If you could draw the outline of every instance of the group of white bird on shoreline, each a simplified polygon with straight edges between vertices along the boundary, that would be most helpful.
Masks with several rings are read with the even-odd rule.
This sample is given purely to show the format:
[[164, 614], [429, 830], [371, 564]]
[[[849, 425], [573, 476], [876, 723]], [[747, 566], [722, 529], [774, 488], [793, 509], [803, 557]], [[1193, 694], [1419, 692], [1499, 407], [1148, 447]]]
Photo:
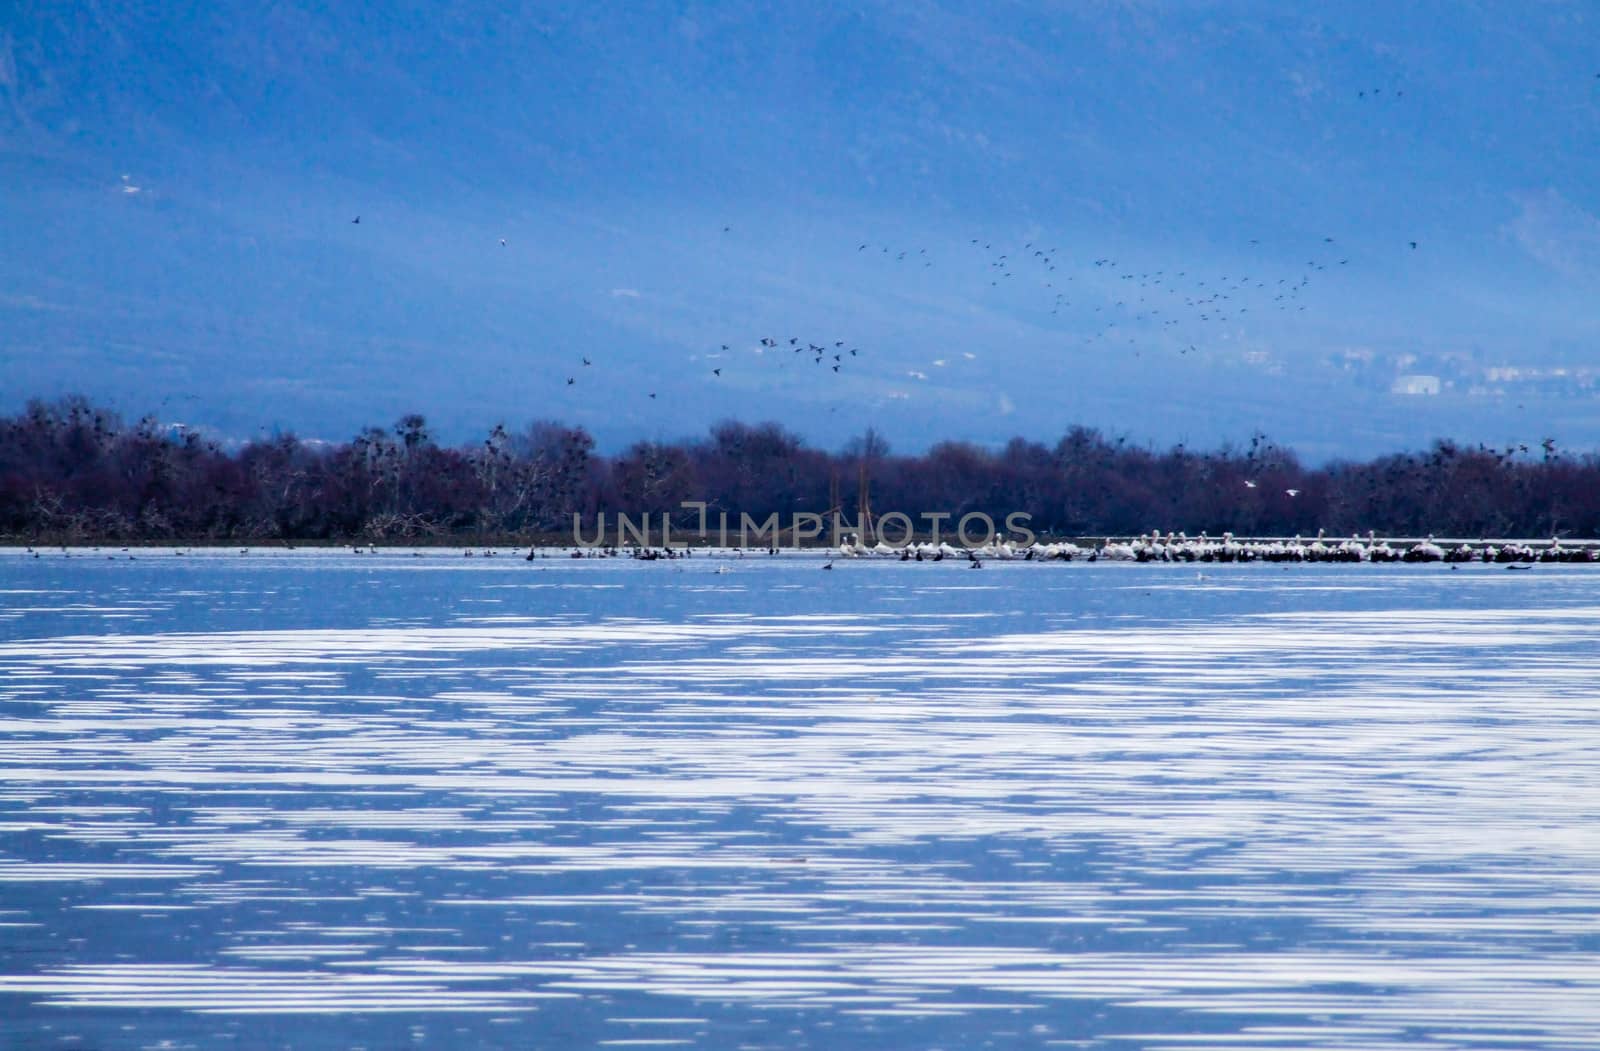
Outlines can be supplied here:
[[1416, 540], [1389, 540], [1377, 538], [1373, 532], [1344, 539], [1329, 539], [1320, 530], [1316, 538], [1236, 538], [1230, 531], [1219, 538], [1153, 532], [1129, 539], [1108, 539], [1083, 545], [1072, 541], [1035, 541], [1025, 544], [997, 538], [971, 548], [942, 541], [893, 545], [880, 540], [870, 545], [852, 533], [836, 547], [838, 558], [890, 557], [905, 561], [967, 560], [976, 564], [984, 559], [1037, 561], [1188, 562], [1215, 563], [1251, 562], [1406, 563], [1431, 562], [1468, 563], [1600, 562], [1600, 547], [1564, 545], [1558, 537], [1546, 543], [1526, 541], [1437, 541], [1431, 536]]

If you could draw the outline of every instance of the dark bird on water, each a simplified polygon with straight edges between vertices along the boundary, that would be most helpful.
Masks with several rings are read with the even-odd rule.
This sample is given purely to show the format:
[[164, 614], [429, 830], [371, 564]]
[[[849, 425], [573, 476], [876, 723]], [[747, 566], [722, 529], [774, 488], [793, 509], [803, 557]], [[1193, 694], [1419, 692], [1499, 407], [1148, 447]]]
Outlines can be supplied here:
[[1418, 248], [1418, 242], [1414, 241], [1408, 242], [1411, 249], [1414, 250]]
[[713, 371], [714, 375], [719, 376], [721, 375], [721, 369], [716, 367]]
[[567, 385], [574, 385], [576, 380], [572, 377], [567, 377]]
[[350, 221], [354, 224], [358, 224], [362, 221], [359, 215], [354, 218]]
[[582, 361], [585, 367], [592, 365], [591, 360], [586, 357], [582, 357]]

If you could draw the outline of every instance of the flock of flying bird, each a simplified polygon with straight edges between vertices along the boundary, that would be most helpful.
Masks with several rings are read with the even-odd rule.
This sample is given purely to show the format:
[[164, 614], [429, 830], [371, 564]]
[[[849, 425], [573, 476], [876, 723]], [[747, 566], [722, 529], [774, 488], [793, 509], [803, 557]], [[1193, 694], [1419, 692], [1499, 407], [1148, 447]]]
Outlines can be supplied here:
[[[1140, 346], [1176, 345], [1180, 356], [1199, 350], [1192, 339], [1171, 339], [1187, 326], [1244, 322], [1254, 307], [1258, 314], [1306, 310], [1299, 297], [1325, 272], [1349, 265], [1351, 258], [1332, 237], [1323, 237], [1308, 250], [1305, 264], [1287, 272], [1272, 272], [1267, 264], [1253, 268], [1257, 273], [1203, 275], [1198, 268], [1139, 268], [1106, 256], [1071, 265], [1058, 247], [1028, 240], [1015, 247], [973, 237], [963, 247], [966, 253], [933, 254], [926, 248], [867, 242], [856, 244], [856, 255], [892, 266], [911, 264], [917, 273], [953, 259], [968, 273], [982, 276], [974, 288], [980, 296], [986, 288], [1012, 296], [1007, 305], [1034, 315], [1041, 325], [1084, 332], [1083, 344], [1118, 340], [1135, 345], [1134, 356], [1141, 355]], [[761, 336], [752, 344], [721, 343], [705, 357], [724, 360], [745, 349], [761, 356], [788, 350], [837, 374], [865, 352], [840, 340], [817, 342], [799, 337], [777, 338]], [[928, 380], [928, 372], [915, 368], [890, 374], [914, 380]], [[952, 354], [928, 362], [939, 369], [949, 365]], [[712, 377], [722, 377], [725, 364], [710, 369]], [[1260, 238], [1249, 240], [1250, 248], [1259, 250]], [[973, 361], [978, 355], [962, 351], [961, 357]], [[1417, 250], [1418, 242], [1408, 241], [1409, 250]], [[1050, 322], [1066, 313], [1070, 320]]]
[[[1191, 326], [1243, 323], [1254, 306], [1256, 313], [1305, 311], [1299, 297], [1323, 274], [1351, 264], [1351, 257], [1328, 235], [1308, 246], [1304, 264], [1286, 272], [1273, 272], [1267, 263], [1234, 274], [1204, 275], [1198, 268], [1138, 267], [1107, 257], [1084, 259], [1074, 268], [1058, 247], [1031, 240], [1014, 247], [975, 237], [949, 255], [932, 255], [928, 249], [860, 242], [854, 250], [859, 257], [883, 260], [893, 267], [912, 262], [920, 272], [952, 259], [987, 282], [987, 288], [1012, 296], [1006, 306], [1035, 315], [1039, 323], [1086, 332], [1082, 344], [1111, 343], [1133, 347], [1132, 356], [1141, 356], [1141, 347], [1176, 346], [1179, 357], [1199, 351]], [[718, 380], [742, 352], [774, 362], [782, 370], [793, 360], [815, 366], [819, 376], [836, 376], [860, 360], [866, 351], [841, 339], [761, 336], [751, 341], [720, 343], [703, 357], [717, 363], [709, 368], [710, 380]], [[565, 387], [577, 386], [580, 372], [596, 363], [585, 354], [580, 366], [565, 377]], [[902, 378], [926, 382], [930, 375], [918, 367], [904, 370]], [[929, 367], [944, 368], [952, 355], [931, 359]], [[1261, 238], [1249, 239], [1249, 249], [1261, 252]], [[960, 356], [970, 362], [978, 356], [964, 351]], [[1411, 252], [1418, 249], [1418, 241], [1405, 242]], [[1070, 320], [1049, 322], [1065, 312]], [[655, 401], [659, 393], [648, 390], [647, 397]]]
[[[1081, 338], [1084, 345], [1120, 340], [1140, 357], [1140, 346], [1177, 346], [1180, 357], [1199, 350], [1193, 339], [1152, 338], [1151, 332], [1176, 335], [1190, 325], [1244, 322], [1254, 305], [1258, 314], [1306, 310], [1299, 297], [1324, 272], [1351, 264], [1333, 237], [1324, 237], [1309, 250], [1304, 265], [1288, 273], [1244, 273], [1203, 276], [1198, 268], [1136, 267], [1108, 256], [1083, 261], [1074, 269], [1057, 247], [1031, 240], [1012, 247], [973, 237], [964, 246], [968, 259], [955, 258], [971, 272], [974, 252], [989, 290], [1032, 289], [1036, 294], [1030, 308], [1043, 324], [1089, 332]], [[720, 343], [703, 358], [720, 362], [708, 369], [712, 380], [721, 378], [739, 353], [749, 353], [775, 361], [784, 369], [792, 359], [818, 366], [820, 376], [840, 374], [866, 352], [841, 339], [761, 336], [752, 342]], [[934, 269], [936, 257], [925, 247], [911, 248], [862, 242], [854, 249], [859, 256], [886, 259], [891, 265], [914, 263], [921, 270]], [[580, 370], [595, 365], [589, 356], [581, 356], [581, 367], [564, 377], [566, 387], [577, 386]], [[920, 368], [905, 369], [903, 378], [925, 382], [930, 375]], [[1029, 312], [1030, 304], [1013, 296], [1010, 306]], [[937, 369], [949, 364], [952, 354], [928, 362]], [[1066, 312], [1073, 321], [1046, 322]], [[1260, 238], [1249, 239], [1250, 249], [1260, 249]], [[978, 355], [963, 351], [960, 357], [972, 362]], [[500, 247], [509, 246], [508, 238], [499, 238]], [[1409, 250], [1417, 250], [1417, 241], [1408, 241]], [[648, 391], [647, 398], [657, 400], [657, 391]], [[350, 223], [362, 223], [359, 214]]]
[[[1048, 293], [1048, 315], [1054, 317], [1074, 307], [1068, 288], [1079, 276], [1098, 275], [1100, 281], [1086, 280], [1078, 301], [1097, 299], [1091, 314], [1103, 314], [1099, 325], [1082, 341], [1087, 344], [1121, 335], [1125, 325], [1152, 322], [1167, 328], [1190, 322], [1215, 323], [1244, 320], [1252, 294], [1261, 293], [1264, 306], [1281, 311], [1306, 309], [1296, 301], [1318, 273], [1351, 261], [1328, 254], [1336, 242], [1328, 236], [1321, 243], [1322, 252], [1306, 261], [1303, 271], [1286, 277], [1221, 276], [1214, 278], [1190, 277], [1190, 270], [1141, 269], [1137, 271], [1111, 258], [1094, 259], [1084, 274], [1060, 273], [1062, 262], [1058, 249], [1024, 241], [1020, 250], [995, 252], [993, 242], [972, 238], [967, 246], [991, 254], [983, 263], [990, 288], [1019, 276], [1033, 276], [1038, 286]], [[820, 367], [824, 374], [839, 374], [866, 352], [841, 340], [762, 336], [740, 349], [777, 360], [781, 369], [794, 359]], [[914, 250], [862, 243], [855, 249], [862, 254], [874, 248], [897, 263], [913, 260], [926, 269], [935, 266], [925, 247]], [[727, 359], [739, 352], [732, 344], [722, 343], [704, 356], [710, 360]], [[928, 373], [912, 368], [903, 374], [911, 380], [928, 380]], [[727, 364], [717, 364], [708, 370], [713, 379], [722, 377]], [[1177, 352], [1183, 356], [1198, 349], [1191, 341]], [[946, 367], [949, 356], [931, 360], [932, 367]], [[565, 386], [577, 385], [577, 372], [566, 376]], [[580, 364], [585, 369], [595, 363], [583, 355]], [[963, 351], [961, 357], [973, 361], [978, 355]], [[1135, 344], [1139, 337], [1129, 334], [1125, 342]], [[655, 400], [658, 392], [650, 391], [647, 398]]]
[[[1075, 267], [1058, 247], [1034, 239], [1010, 246], [976, 236], [953, 252], [862, 241], [854, 247], [856, 256], [922, 272], [953, 264], [980, 278], [974, 290], [1007, 296], [1004, 306], [1032, 316], [1039, 324], [1082, 334], [1082, 343], [1131, 347], [1134, 358], [1153, 347], [1174, 347], [1179, 357], [1197, 353], [1206, 340], [1194, 326], [1239, 325], [1264, 314], [1305, 312], [1302, 295], [1325, 275], [1352, 265], [1352, 257], [1332, 235], [1317, 239], [1306, 238], [1298, 250], [1286, 239], [1264, 249], [1260, 238], [1251, 238], [1238, 255], [1255, 256], [1258, 262], [1235, 266], [1230, 273], [1202, 273], [1200, 267], [1147, 266], [1107, 257], [1078, 260]], [[866, 353], [842, 339], [768, 336], [716, 343], [718, 349], [705, 351], [710, 380], [721, 380], [742, 354], [751, 354], [786, 368], [791, 360], [812, 364], [820, 377], [839, 376]], [[1357, 99], [1404, 98], [1403, 88], [1358, 89]], [[581, 370], [595, 363], [584, 355], [581, 367], [565, 377], [565, 386], [576, 387]], [[929, 373], [915, 367], [904, 370], [902, 378], [925, 382]], [[951, 361], [949, 356], [931, 359], [930, 366], [942, 369]], [[1292, 254], [1305, 256], [1303, 264], [1282, 265]], [[1406, 250], [1418, 251], [1420, 242], [1407, 239]], [[734, 227], [725, 224], [721, 234], [731, 236]], [[978, 356], [965, 351], [960, 356], [970, 361]], [[884, 376], [901, 376], [896, 369]]]

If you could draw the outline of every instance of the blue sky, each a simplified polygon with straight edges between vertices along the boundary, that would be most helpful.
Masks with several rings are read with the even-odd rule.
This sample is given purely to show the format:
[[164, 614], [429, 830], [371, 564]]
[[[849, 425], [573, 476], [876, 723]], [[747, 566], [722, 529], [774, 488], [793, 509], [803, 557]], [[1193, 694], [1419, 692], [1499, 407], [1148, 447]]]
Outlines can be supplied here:
[[1420, 446], [1437, 437], [1593, 448], [1600, 440], [1600, 11], [1591, 4], [1349, 3], [1327, 13], [1305, 5], [1220, 0], [1191, 3], [541, 4], [510, 14], [491, 4], [311, 5], [20, 4], [0, 28], [0, 402], [71, 392], [241, 438], [271, 427], [331, 439], [420, 410], [452, 441], [546, 417], [588, 426], [606, 447], [700, 433], [715, 418], [775, 419], [828, 448], [872, 424], [907, 452], [942, 438], [1053, 440], [1075, 422], [1158, 444], [1244, 442], [1258, 429], [1318, 460]]

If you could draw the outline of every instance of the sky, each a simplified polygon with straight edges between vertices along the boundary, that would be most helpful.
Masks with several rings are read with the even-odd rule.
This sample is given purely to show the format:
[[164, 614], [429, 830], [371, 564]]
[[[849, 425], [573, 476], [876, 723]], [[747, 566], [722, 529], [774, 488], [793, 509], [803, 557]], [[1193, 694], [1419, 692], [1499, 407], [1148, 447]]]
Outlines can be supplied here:
[[1600, 429], [1600, 6], [1582, 2], [1289, 5], [1265, 0], [735, 3], [361, 4], [11, 3], [0, 23], [0, 411], [69, 393], [236, 441], [279, 431], [336, 441], [418, 411], [452, 444], [544, 419], [584, 426], [606, 450], [703, 434], [716, 419], [774, 420], [826, 449], [874, 427], [900, 452], [942, 441], [1055, 440], [1076, 424], [1158, 447], [1244, 445], [1259, 432], [1317, 462], [1420, 448], [1436, 439], [1596, 449]]

